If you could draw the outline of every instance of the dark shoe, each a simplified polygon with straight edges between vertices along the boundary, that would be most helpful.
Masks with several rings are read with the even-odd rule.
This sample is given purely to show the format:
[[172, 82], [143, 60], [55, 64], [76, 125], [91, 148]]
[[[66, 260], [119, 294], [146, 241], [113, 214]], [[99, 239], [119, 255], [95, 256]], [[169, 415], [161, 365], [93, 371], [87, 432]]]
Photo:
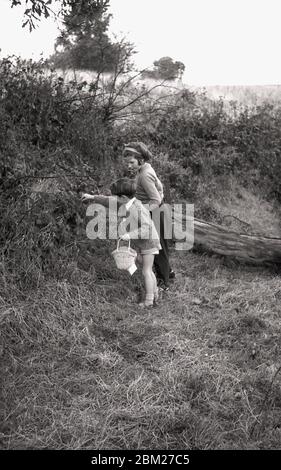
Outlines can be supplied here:
[[176, 276], [175, 272], [171, 269], [169, 275], [169, 279], [175, 279], [175, 275]]
[[168, 285], [163, 282], [165, 281], [160, 281], [158, 284], [159, 291], [163, 291], [161, 292], [165, 291], [165, 292], [169, 291], [169, 287]]
[[163, 285], [164, 286], [160, 286], [159, 289], [161, 291], [168, 292], [170, 290], [169, 286]]

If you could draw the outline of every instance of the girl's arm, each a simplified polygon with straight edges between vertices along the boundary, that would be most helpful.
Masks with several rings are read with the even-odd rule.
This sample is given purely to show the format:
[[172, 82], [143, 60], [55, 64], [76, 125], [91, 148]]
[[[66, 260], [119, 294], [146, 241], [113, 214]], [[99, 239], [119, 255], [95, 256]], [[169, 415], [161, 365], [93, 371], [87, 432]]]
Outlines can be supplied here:
[[85, 193], [83, 193], [81, 197], [82, 201], [82, 202], [86, 202], [94, 199], [95, 197], [96, 196], [91, 194]]
[[107, 196], [98, 194], [94, 195], [86, 193], [85, 192], [82, 196], [82, 201], [84, 202], [91, 201], [94, 203], [102, 205], [107, 208], [111, 207], [112, 209], [117, 202], [117, 211], [120, 207], [120, 206], [124, 204], [124, 199], [120, 197], [116, 196]]

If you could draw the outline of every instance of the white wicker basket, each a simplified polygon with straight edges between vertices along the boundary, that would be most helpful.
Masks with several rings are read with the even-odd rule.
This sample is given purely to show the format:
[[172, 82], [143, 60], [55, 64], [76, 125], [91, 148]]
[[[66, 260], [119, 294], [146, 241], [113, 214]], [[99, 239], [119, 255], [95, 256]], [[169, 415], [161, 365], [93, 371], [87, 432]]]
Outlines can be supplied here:
[[130, 240], [128, 240], [128, 246], [119, 246], [120, 242], [120, 238], [117, 242], [117, 247], [112, 253], [112, 255], [115, 261], [117, 268], [121, 270], [127, 270], [135, 261], [137, 257], [137, 252], [133, 249], [130, 246]]

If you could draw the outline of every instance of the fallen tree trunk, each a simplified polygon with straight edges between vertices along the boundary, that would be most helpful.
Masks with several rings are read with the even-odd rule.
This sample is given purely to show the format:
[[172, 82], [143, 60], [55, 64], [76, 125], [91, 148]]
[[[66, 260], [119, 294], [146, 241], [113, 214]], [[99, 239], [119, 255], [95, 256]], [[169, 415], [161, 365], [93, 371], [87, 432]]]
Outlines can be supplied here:
[[247, 235], [226, 229], [225, 227], [200, 220], [194, 219], [193, 225], [194, 229], [194, 235], [192, 232], [191, 223], [189, 219], [187, 226], [187, 238], [191, 243], [193, 234], [194, 236], [194, 248], [200, 248], [206, 251], [233, 257], [237, 259], [252, 263], [260, 264], [281, 263], [281, 238], [274, 238], [252, 235]]

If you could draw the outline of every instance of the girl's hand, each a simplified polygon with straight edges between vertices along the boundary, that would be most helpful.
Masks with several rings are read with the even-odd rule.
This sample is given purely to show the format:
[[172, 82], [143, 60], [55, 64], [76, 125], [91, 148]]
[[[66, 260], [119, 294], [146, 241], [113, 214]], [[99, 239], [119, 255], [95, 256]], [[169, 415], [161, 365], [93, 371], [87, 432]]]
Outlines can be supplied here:
[[130, 235], [127, 233], [124, 234], [119, 238], [124, 241], [128, 241], [130, 239]]
[[83, 193], [81, 197], [82, 201], [82, 202], [86, 202], [90, 200], [93, 200], [94, 199], [94, 195], [89, 194], [87, 193]]

